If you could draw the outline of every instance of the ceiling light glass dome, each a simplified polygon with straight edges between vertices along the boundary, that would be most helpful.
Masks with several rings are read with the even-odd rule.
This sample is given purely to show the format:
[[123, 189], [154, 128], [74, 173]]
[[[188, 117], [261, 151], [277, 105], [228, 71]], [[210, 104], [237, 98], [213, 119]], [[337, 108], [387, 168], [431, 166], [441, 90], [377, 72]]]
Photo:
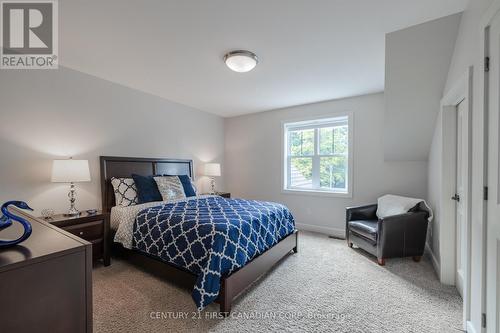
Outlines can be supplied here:
[[233, 71], [242, 73], [244, 72], [248, 72], [255, 68], [258, 62], [257, 56], [253, 53], [249, 51], [243, 50], [238, 50], [227, 53], [224, 57], [224, 60], [227, 66]]

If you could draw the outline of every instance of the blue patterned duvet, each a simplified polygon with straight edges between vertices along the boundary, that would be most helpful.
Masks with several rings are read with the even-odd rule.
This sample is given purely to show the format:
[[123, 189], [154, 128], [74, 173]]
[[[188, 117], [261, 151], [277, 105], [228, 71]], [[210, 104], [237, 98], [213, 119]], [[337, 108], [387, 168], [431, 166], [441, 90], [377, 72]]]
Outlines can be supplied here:
[[133, 233], [133, 248], [167, 262], [184, 268], [197, 275], [197, 279], [192, 296], [199, 310], [214, 301], [219, 293], [221, 276], [225, 276], [243, 266], [255, 257], [269, 248], [294, 231], [294, 219], [287, 207], [276, 203], [224, 198], [215, 196], [171, 203], [145, 209], [137, 215]]

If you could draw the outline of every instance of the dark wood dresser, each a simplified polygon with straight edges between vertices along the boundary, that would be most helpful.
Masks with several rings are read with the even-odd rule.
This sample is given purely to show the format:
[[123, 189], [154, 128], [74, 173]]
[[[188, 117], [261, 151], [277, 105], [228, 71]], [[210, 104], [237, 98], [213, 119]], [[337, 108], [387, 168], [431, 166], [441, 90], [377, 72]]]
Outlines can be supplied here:
[[[31, 236], [21, 244], [5, 249], [0, 249], [0, 301], [2, 305], [0, 312], [0, 331], [21, 333], [28, 332], [59, 332], [63, 333], [92, 332], [92, 244], [47, 223], [15, 210], [16, 214], [21, 215], [31, 222], [33, 230]], [[0, 231], [0, 239], [14, 239], [23, 231], [20, 223], [14, 222], [12, 226]]]

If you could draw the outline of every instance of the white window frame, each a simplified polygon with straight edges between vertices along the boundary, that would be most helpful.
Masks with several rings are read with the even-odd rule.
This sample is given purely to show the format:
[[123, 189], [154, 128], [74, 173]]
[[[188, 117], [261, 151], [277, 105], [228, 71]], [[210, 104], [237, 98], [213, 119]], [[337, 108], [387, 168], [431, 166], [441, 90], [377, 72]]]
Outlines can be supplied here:
[[[353, 150], [354, 124], [352, 112], [345, 112], [341, 113], [331, 114], [310, 118], [292, 119], [281, 122], [282, 156], [281, 171], [282, 169], [281, 185], [282, 193], [290, 194], [324, 196], [335, 197], [352, 198], [353, 192]], [[337, 124], [340, 122], [347, 122], [348, 128], [348, 151], [347, 156], [348, 160], [347, 165], [346, 190], [330, 190], [318, 188], [309, 189], [297, 188], [293, 188], [288, 185], [290, 180], [288, 176], [290, 161], [288, 141], [288, 133], [289, 129], [296, 130], [311, 128], [315, 128], [315, 132], [317, 132], [319, 128], [331, 126], [333, 124]], [[313, 162], [313, 169], [316, 173], [313, 171], [313, 184], [319, 185], [319, 160], [322, 155], [316, 154], [312, 156]], [[315, 139], [319, 141], [319, 134], [315, 133]], [[319, 146], [317, 141], [315, 147]]]

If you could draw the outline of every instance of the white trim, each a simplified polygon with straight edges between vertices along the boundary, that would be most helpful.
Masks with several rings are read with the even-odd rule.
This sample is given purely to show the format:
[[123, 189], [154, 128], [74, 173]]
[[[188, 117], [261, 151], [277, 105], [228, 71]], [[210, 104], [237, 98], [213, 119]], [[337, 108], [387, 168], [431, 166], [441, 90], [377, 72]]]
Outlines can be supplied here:
[[472, 229], [471, 225], [472, 187], [472, 122], [473, 100], [473, 68], [471, 65], [458, 81], [445, 95], [441, 101], [441, 108], [443, 123], [439, 124], [443, 129], [442, 148], [443, 160], [441, 173], [442, 181], [441, 206], [441, 214], [439, 225], [440, 270], [438, 274], [442, 283], [456, 285], [455, 276], [457, 267], [456, 258], [456, 204], [450, 200], [456, 189], [456, 172], [450, 170], [456, 170], [456, 106], [463, 101], [467, 103], [467, 113], [465, 118], [467, 122], [467, 133], [463, 133], [467, 139], [467, 153], [464, 157], [467, 161], [466, 180], [464, 184], [464, 207], [466, 220], [465, 225], [466, 240], [464, 245], [465, 249], [463, 292], [463, 326], [465, 330], [467, 321], [471, 316], [470, 300], [471, 280], [471, 235]]
[[337, 126], [347, 125], [348, 121], [348, 116], [336, 116], [332, 117], [322, 118], [317, 118], [292, 122], [292, 121], [286, 123], [285, 127], [287, 130], [294, 131], [305, 130], [310, 129], [330, 127]]
[[315, 232], [344, 239], [345, 237], [345, 229], [326, 227], [308, 224], [298, 223], [294, 224], [298, 230], [308, 231]]
[[455, 243], [455, 238], [456, 208], [455, 203], [451, 198], [456, 191], [456, 106], [452, 105], [442, 105], [442, 123], [437, 125], [442, 126], [442, 163], [440, 173], [441, 183], [440, 204], [441, 211], [439, 215], [439, 245], [440, 279], [442, 283], [449, 285], [455, 285], [455, 254], [456, 248]]
[[440, 278], [440, 264], [431, 248], [428, 243], [426, 243], [425, 248], [431, 257], [432, 263], [435, 271], [439, 278]]
[[[350, 111], [343, 112], [337, 112], [311, 117], [306, 117], [287, 119], [281, 121], [281, 193], [285, 194], [304, 195], [322, 196], [348, 198], [352, 198], [353, 194], [354, 152], [354, 112]], [[286, 125], [290, 123], [313, 122], [316, 120], [336, 118], [341, 118], [345, 117], [348, 123], [348, 148], [347, 185], [347, 192], [331, 191], [325, 191], [313, 189], [309, 190], [293, 189], [287, 187], [288, 178], [287, 177], [286, 162], [288, 159], [288, 149], [285, 136], [287, 129]]]
[[[483, 154], [483, 158], [475, 173], [477, 173], [478, 182], [481, 182], [481, 189], [488, 185], [488, 181], [487, 177], [488, 171], [488, 153], [487, 144], [489, 139], [488, 134], [489, 127], [487, 123], [489, 114], [487, 98], [489, 97], [489, 88], [488, 84], [489, 76], [481, 67], [478, 83], [477, 91], [479, 92], [478, 97], [478, 109], [475, 113], [478, 117], [482, 116], [483, 122], [478, 124], [475, 130], [483, 133], [482, 139], [478, 145]], [[487, 202], [484, 200], [480, 211], [474, 214], [475, 220], [478, 219], [477, 223], [482, 228], [481, 233], [481, 243], [480, 247], [481, 259], [480, 282], [481, 289], [480, 300], [480, 308], [474, 311], [485, 314], [488, 310], [487, 301], [487, 231], [488, 227], [487, 212]], [[483, 64], [485, 57], [490, 56], [489, 33], [489, 29], [493, 20], [500, 10], [500, 0], [495, 0], [483, 14], [480, 23], [480, 53], [478, 62]], [[481, 326], [480, 331], [482, 333], [487, 332], [487, 329]], [[489, 314], [487, 326], [492, 318]], [[478, 220], [479, 215], [482, 217]]]
[[474, 327], [472, 322], [471, 321], [467, 321], [466, 324], [466, 332], [469, 333], [476, 333], [476, 331]]
[[326, 191], [316, 190], [296, 189], [292, 189], [288, 188], [290, 189], [282, 189], [281, 192], [282, 194], [299, 195], [313, 196], [322, 197], [331, 197], [348, 198], [352, 198], [352, 194], [350, 193], [342, 192]]
[[468, 126], [467, 143], [468, 147], [467, 166], [467, 184], [464, 188], [467, 194], [467, 204], [465, 208], [466, 216], [466, 227], [465, 232], [466, 236], [464, 254], [465, 252], [464, 271], [464, 290], [463, 295], [464, 304], [463, 309], [465, 328], [471, 317], [471, 283], [472, 241], [472, 169], [473, 147], [473, 111], [474, 107], [473, 98], [473, 80], [474, 70], [473, 66], [468, 67], [467, 75], [466, 90], [468, 106], [467, 114]]

